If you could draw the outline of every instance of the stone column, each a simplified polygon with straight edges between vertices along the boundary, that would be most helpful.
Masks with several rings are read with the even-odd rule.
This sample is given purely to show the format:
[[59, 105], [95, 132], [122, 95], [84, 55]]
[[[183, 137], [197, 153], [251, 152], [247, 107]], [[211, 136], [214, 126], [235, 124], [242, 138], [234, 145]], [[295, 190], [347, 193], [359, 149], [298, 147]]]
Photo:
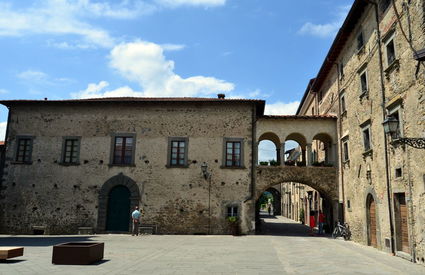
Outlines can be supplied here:
[[276, 159], [279, 166], [281, 163], [281, 150], [280, 148], [276, 148]]
[[333, 145], [332, 143], [332, 157], [334, 165], [334, 167], [338, 167], [339, 160], [338, 157], [338, 144], [334, 143]]
[[282, 143], [280, 147], [281, 148], [280, 157], [281, 161], [280, 164], [281, 166], [285, 166], [285, 143]]
[[307, 144], [306, 145], [306, 164], [307, 166], [311, 166], [313, 162], [312, 159], [312, 145], [313, 144], [309, 143]]

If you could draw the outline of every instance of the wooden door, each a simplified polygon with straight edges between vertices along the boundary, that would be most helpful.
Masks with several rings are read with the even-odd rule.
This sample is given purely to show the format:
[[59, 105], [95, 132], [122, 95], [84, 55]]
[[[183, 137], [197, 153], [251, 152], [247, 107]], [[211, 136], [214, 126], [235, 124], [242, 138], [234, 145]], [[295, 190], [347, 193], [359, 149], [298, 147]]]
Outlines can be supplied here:
[[368, 242], [370, 246], [377, 247], [376, 227], [376, 205], [372, 197], [370, 197], [369, 212], [368, 229], [368, 237], [369, 241]]
[[107, 211], [107, 218], [106, 231], [129, 232], [130, 214], [130, 192], [127, 187], [119, 185], [115, 187], [110, 191], [109, 195]]
[[409, 247], [408, 222], [408, 214], [406, 201], [404, 193], [395, 194], [395, 208], [396, 212], [395, 214], [396, 218], [397, 242], [397, 250], [405, 252], [410, 254]]

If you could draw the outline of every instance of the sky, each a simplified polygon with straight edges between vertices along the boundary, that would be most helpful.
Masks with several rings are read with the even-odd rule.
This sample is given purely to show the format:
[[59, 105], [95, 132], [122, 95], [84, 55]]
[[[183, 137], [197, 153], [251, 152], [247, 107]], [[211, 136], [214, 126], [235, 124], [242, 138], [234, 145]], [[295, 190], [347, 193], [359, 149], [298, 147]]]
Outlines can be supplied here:
[[[0, 0], [0, 99], [63, 99], [124, 96], [149, 97], [215, 97], [219, 93], [225, 93], [227, 98], [266, 99], [266, 114], [294, 114], [310, 79], [316, 76], [336, 34], [354, 0], [117, 0], [111, 1], [89, 0]], [[4, 138], [7, 115], [7, 108], [0, 106], [0, 140]]]

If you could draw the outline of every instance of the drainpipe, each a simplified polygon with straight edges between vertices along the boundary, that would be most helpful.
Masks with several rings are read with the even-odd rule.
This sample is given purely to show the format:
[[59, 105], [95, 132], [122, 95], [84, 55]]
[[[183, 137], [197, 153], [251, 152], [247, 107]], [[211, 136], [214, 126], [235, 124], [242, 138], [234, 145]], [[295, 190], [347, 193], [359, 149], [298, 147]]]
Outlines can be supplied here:
[[[377, 26], [377, 33], [378, 53], [379, 57], [380, 77], [381, 90], [382, 102], [382, 111], [383, 121], [386, 117], [386, 109], [385, 105], [386, 101], [384, 79], [384, 74], [382, 52], [381, 35], [379, 27], [379, 12], [378, 5], [375, 1], [369, 0], [364, 0], [366, 1], [374, 6], [375, 14], [375, 18]], [[390, 178], [388, 148], [388, 143], [385, 132], [384, 133], [384, 154], [386, 169], [385, 168], [386, 174], [387, 196], [388, 203], [389, 219], [390, 224], [391, 244], [391, 250], [392, 254], [395, 254], [394, 239], [394, 230], [392, 210], [391, 195], [391, 183]], [[382, 132], [384, 130], [382, 127]]]
[[342, 143], [340, 139], [342, 134], [342, 122], [341, 115], [342, 111], [340, 101], [340, 88], [341, 90], [340, 83], [340, 75], [341, 73], [339, 68], [338, 63], [335, 63], [337, 70], [337, 79], [338, 101], [338, 130], [339, 134], [338, 138], [339, 138], [338, 142], [340, 151], [339, 156], [340, 158], [338, 166], [340, 178], [339, 179], [341, 183], [342, 206], [340, 210], [339, 216], [341, 216], [342, 220], [341, 222], [344, 223], [345, 221], [345, 205], [344, 207], [345, 199], [344, 177], [343, 160], [344, 162]]

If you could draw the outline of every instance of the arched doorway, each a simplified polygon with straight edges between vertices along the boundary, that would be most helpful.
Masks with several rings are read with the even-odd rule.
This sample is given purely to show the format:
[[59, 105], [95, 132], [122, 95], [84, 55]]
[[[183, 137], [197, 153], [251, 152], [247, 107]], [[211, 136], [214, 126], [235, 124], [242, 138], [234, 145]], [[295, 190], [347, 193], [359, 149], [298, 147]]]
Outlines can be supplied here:
[[372, 195], [368, 194], [367, 205], [367, 225], [368, 245], [370, 246], [377, 247], [376, 226], [377, 228], [376, 217], [376, 204], [374, 199]]
[[[101, 189], [99, 192], [98, 217], [97, 226], [97, 233], [108, 231], [114, 231], [115, 226], [110, 224], [116, 218], [109, 218], [110, 215], [114, 216], [113, 212], [118, 211], [124, 213], [124, 210], [118, 210], [112, 206], [115, 200], [123, 200], [127, 206], [127, 199], [129, 203], [128, 209], [126, 215], [121, 214], [127, 220], [127, 230], [123, 230], [128, 232], [130, 221], [130, 211], [136, 206], [140, 206], [140, 193], [138, 184], [133, 180], [121, 173], [117, 175], [112, 177], [103, 184]], [[122, 220], [119, 224], [125, 224]], [[112, 202], [111, 202], [111, 196], [113, 197]], [[116, 231], [122, 231], [121, 229]]]
[[130, 192], [128, 188], [122, 185], [113, 187], [109, 194], [108, 203], [107, 216], [106, 231], [120, 231], [125, 232], [129, 231], [129, 227], [130, 219], [129, 215], [130, 213]]

